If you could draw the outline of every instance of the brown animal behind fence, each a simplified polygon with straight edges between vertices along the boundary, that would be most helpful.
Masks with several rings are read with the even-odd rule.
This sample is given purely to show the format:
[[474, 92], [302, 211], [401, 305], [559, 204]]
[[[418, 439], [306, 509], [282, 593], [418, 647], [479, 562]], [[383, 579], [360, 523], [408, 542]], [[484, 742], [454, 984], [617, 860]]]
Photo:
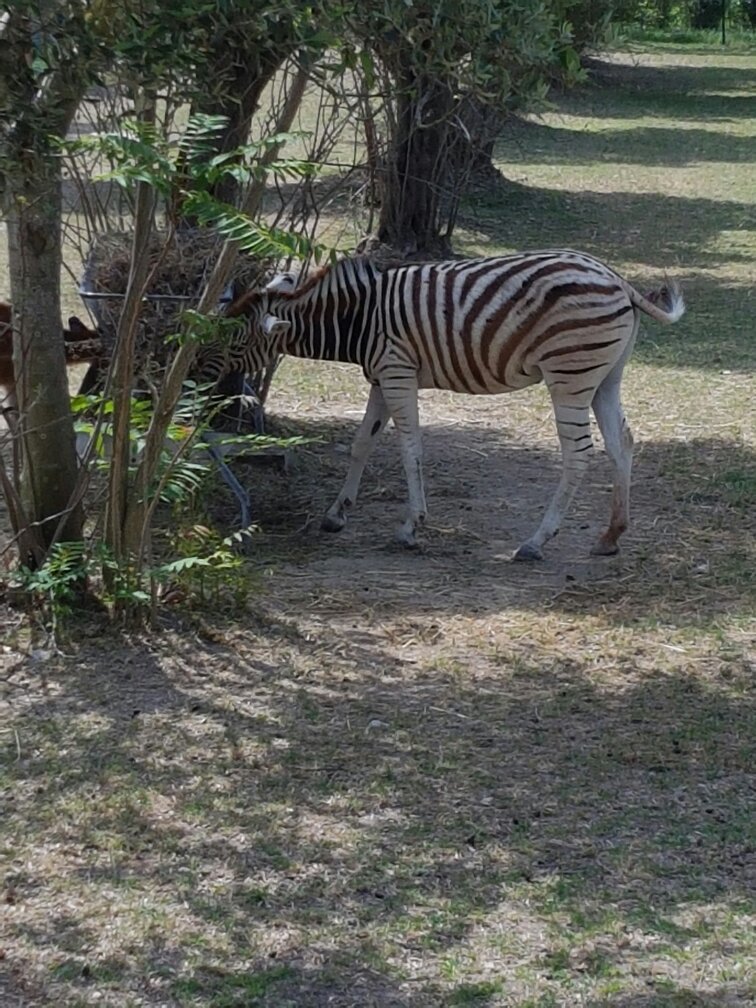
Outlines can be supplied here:
[[[17, 411], [16, 377], [13, 361], [13, 344], [12, 307], [8, 302], [0, 301], [0, 404], [4, 413], [8, 411]], [[103, 345], [98, 333], [85, 325], [75, 315], [68, 319], [68, 328], [63, 330], [64, 349], [67, 366], [94, 361], [100, 358], [103, 352]]]

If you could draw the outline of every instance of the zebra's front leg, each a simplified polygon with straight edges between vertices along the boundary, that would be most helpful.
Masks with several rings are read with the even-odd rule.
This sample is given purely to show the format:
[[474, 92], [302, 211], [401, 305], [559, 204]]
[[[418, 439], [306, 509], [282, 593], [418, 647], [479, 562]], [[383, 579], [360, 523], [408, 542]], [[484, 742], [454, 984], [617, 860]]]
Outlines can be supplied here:
[[339, 494], [323, 518], [321, 527], [324, 531], [338, 532], [346, 525], [346, 511], [355, 503], [365, 465], [379, 435], [388, 421], [390, 414], [382, 392], [379, 386], [372, 385], [365, 414], [352, 444], [350, 465], [345, 481]]
[[516, 549], [513, 559], [517, 561], [530, 561], [543, 559], [541, 547], [558, 533], [562, 520], [576, 490], [585, 475], [593, 444], [588, 403], [581, 406], [554, 402], [554, 409], [562, 456], [562, 474], [556, 491], [536, 532]]
[[408, 513], [406, 519], [396, 532], [395, 539], [405, 547], [416, 548], [418, 544], [416, 537], [417, 530], [424, 523], [427, 512], [422, 471], [422, 446], [419, 423], [417, 380], [415, 374], [403, 373], [383, 380], [382, 387], [385, 399], [400, 440], [400, 450], [408, 487]]

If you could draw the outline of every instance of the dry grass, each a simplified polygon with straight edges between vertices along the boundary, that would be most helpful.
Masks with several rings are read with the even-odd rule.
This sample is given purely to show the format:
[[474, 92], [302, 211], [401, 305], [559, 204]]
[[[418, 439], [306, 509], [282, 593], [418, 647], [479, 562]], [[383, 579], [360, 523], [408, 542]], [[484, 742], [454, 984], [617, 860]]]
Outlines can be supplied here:
[[[661, 57], [646, 65], [609, 67], [602, 87], [567, 97], [554, 117], [501, 145], [501, 167], [519, 180], [466, 209], [464, 240], [476, 248], [572, 244], [600, 253], [640, 281], [665, 268], [684, 277], [691, 313], [673, 330], [646, 332], [628, 374], [625, 399], [638, 439], [634, 524], [620, 559], [589, 560], [586, 550], [608, 509], [608, 470], [599, 456], [568, 524], [539, 568], [509, 565], [506, 557], [536, 518], [557, 468], [551, 421], [543, 390], [505, 398], [423, 397], [431, 522], [423, 552], [409, 555], [385, 547], [405, 494], [393, 438], [380, 445], [350, 525], [337, 541], [318, 534], [315, 521], [335, 492], [366, 389], [353, 369], [286, 362], [271, 404], [278, 428], [321, 439], [298, 453], [294, 474], [248, 473], [262, 529], [253, 565], [265, 588], [243, 617], [165, 612], [159, 634], [129, 639], [85, 625], [71, 656], [18, 656], [12, 630], [6, 636], [3, 788], [4, 931], [0, 1000], [9, 1005], [135, 1005], [405, 1008], [469, 1005], [532, 1008], [744, 1008], [752, 1003], [753, 933], [754, 662], [756, 658], [756, 446], [751, 289], [756, 253], [751, 166], [742, 154], [755, 140], [756, 58]], [[701, 131], [721, 142], [700, 155]]]

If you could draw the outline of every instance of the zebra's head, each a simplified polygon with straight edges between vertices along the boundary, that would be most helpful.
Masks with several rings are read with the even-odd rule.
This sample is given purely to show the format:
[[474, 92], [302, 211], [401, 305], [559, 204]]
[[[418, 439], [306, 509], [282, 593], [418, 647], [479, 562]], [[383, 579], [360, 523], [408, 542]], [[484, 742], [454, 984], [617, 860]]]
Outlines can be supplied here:
[[282, 351], [281, 340], [292, 324], [274, 313], [270, 302], [275, 300], [275, 294], [266, 290], [246, 293], [231, 305], [221, 321], [219, 337], [201, 348], [193, 371], [201, 381], [216, 380], [231, 371], [242, 371], [248, 374], [256, 374], [275, 361]]

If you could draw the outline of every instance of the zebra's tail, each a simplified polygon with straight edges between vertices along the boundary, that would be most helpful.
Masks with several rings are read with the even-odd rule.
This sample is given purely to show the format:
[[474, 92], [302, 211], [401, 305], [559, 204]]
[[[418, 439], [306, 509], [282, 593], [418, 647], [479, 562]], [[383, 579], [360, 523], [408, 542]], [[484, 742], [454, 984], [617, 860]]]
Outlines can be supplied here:
[[681, 289], [677, 283], [672, 280], [653, 290], [642, 294], [629, 286], [628, 293], [633, 304], [643, 312], [660, 322], [668, 324], [678, 321], [685, 312], [685, 304]]

